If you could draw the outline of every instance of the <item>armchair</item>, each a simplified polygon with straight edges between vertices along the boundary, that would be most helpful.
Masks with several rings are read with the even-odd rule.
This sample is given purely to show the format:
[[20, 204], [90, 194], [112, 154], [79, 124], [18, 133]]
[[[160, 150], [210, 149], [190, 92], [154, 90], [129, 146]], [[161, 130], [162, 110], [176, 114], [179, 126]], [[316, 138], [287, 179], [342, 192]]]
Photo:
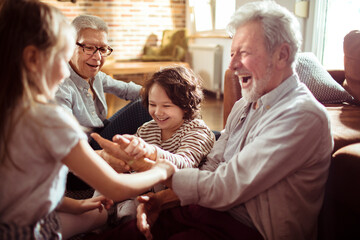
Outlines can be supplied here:
[[[141, 57], [141, 61], [183, 61], [185, 60], [188, 48], [188, 42], [186, 29], [177, 29], [175, 30], [164, 30], [163, 33], [161, 44], [160, 46], [154, 46], [150, 44], [146, 44], [143, 49], [143, 54]], [[156, 36], [152, 34], [150, 38], [155, 38]]]

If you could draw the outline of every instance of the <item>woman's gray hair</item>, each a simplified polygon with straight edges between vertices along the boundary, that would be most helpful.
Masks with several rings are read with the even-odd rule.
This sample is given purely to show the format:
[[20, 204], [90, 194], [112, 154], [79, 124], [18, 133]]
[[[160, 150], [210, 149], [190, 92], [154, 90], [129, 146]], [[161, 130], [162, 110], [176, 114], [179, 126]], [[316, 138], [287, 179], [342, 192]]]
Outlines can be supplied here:
[[78, 15], [72, 22], [72, 24], [75, 28], [77, 32], [77, 36], [78, 38], [80, 34], [83, 29], [88, 29], [88, 28], [92, 29], [106, 32], [108, 35], [108, 27], [104, 20], [99, 17], [91, 15]]
[[289, 44], [290, 48], [290, 53], [289, 62], [294, 69], [296, 57], [302, 43], [302, 37], [298, 20], [296, 18], [290, 11], [283, 7], [272, 1], [259, 1], [257, 2], [252, 2], [245, 4], [238, 9], [231, 18], [230, 22], [227, 27], [229, 33], [232, 37], [238, 28], [251, 21], [258, 21], [262, 23], [265, 37], [265, 44], [269, 53], [273, 53], [276, 47], [285, 42]]

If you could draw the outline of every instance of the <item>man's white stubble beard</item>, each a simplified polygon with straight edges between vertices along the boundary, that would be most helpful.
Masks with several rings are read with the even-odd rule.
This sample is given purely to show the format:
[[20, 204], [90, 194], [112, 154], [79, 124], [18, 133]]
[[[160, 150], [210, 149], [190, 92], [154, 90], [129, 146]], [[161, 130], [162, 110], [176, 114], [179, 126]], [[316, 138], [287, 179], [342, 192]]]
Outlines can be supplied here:
[[[250, 89], [249, 90], [241, 89], [242, 97], [248, 102], [255, 102], [261, 97], [265, 94], [265, 88], [266, 90], [271, 77], [272, 71], [272, 65], [270, 64], [267, 69], [265, 77], [257, 80], [255, 82], [255, 79], [252, 79], [252, 85]], [[240, 84], [242, 84], [241, 82], [240, 80]]]

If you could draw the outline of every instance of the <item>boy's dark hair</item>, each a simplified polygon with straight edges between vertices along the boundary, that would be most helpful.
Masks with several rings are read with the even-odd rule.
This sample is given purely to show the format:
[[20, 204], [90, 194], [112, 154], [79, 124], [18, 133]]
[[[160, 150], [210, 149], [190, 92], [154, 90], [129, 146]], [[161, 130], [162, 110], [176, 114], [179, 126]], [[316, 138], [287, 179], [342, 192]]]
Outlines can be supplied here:
[[195, 74], [192, 70], [182, 66], [171, 66], [162, 69], [154, 74], [145, 84], [144, 88], [142, 92], [142, 101], [145, 107], [148, 109], [149, 101], [149, 91], [152, 86], [156, 83], [163, 87], [166, 93], [171, 100], [173, 104], [178, 106], [184, 110], [184, 119], [188, 120], [200, 117], [200, 104], [203, 99], [202, 82], [201, 78]]

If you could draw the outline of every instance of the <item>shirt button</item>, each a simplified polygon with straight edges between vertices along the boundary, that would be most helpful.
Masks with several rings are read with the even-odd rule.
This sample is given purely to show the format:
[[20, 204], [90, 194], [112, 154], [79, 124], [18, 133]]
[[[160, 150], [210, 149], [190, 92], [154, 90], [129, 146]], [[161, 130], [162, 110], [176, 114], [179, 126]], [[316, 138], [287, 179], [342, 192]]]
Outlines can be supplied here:
[[266, 108], [267, 110], [271, 108], [270, 107], [269, 105], [266, 105]]

